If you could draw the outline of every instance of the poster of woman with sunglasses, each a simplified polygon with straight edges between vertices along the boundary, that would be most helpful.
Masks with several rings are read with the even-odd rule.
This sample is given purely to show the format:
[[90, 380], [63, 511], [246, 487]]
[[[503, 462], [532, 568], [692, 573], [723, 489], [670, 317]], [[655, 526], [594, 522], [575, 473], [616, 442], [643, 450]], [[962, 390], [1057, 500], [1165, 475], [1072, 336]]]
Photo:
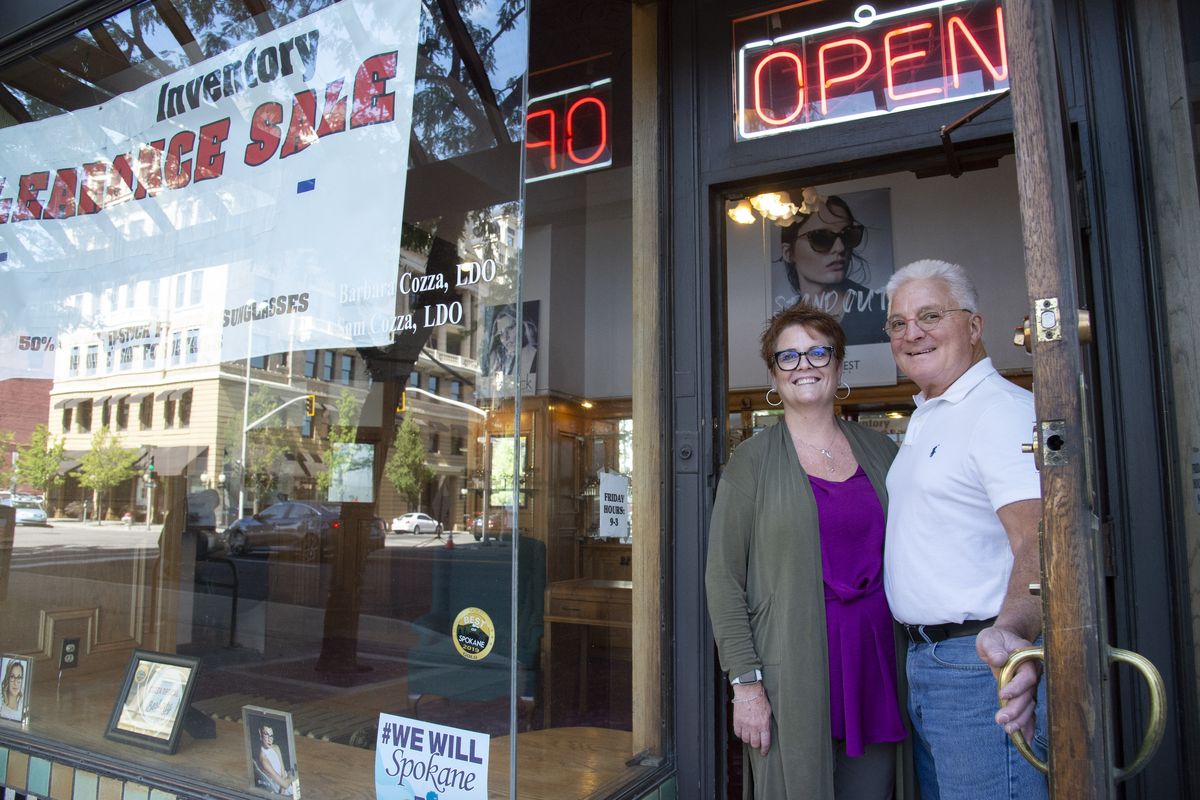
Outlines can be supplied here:
[[771, 285], [772, 298], [770, 314], [802, 299], [837, 318], [845, 331], [848, 345], [885, 343], [889, 340], [883, 328], [886, 317], [886, 297], [883, 290], [893, 270], [888, 190], [884, 189], [848, 193], [844, 195], [824, 195], [817, 189], [806, 188], [791, 193], [796, 211], [789, 220], [780, 220], [778, 254], [772, 266]]

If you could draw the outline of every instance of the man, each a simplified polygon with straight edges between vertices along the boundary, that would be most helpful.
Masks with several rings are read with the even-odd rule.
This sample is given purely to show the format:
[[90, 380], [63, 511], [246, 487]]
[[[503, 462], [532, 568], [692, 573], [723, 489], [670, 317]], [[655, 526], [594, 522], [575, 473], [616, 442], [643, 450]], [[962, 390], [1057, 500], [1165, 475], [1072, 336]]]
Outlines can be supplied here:
[[1004, 692], [1009, 704], [997, 711], [996, 676], [1011, 652], [1037, 640], [1041, 630], [1040, 602], [1027, 587], [1039, 581], [1040, 483], [1032, 456], [1022, 452], [1021, 442], [1030, 441], [1035, 418], [1032, 394], [1000, 377], [985, 354], [977, 294], [963, 268], [942, 261], [917, 261], [894, 274], [887, 286], [889, 309], [886, 328], [897, 365], [920, 389], [902, 447], [887, 476], [889, 503], [885, 552], [885, 587], [893, 615], [904, 627], [909, 639], [907, 668], [917, 770], [923, 799], [1046, 797], [1046, 779], [1013, 746], [1006, 733], [1019, 729], [1033, 741], [1037, 671], [1027, 663]]

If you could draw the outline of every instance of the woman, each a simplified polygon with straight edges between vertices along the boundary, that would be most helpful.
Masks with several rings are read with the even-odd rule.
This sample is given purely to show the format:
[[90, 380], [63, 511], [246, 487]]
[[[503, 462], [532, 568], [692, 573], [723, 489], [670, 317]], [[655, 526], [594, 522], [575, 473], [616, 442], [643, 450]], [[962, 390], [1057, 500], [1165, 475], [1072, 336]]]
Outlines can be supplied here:
[[5, 669], [2, 690], [0, 694], [0, 718], [17, 721], [21, 721], [23, 717], [24, 691], [24, 664], [12, 658]]
[[886, 319], [885, 295], [851, 278], [869, 279], [866, 261], [854, 251], [863, 242], [865, 227], [857, 221], [845, 200], [838, 196], [821, 197], [813, 189], [804, 189], [803, 200], [792, 222], [781, 230], [781, 254], [792, 299], [788, 305], [799, 300], [826, 311], [842, 324], [848, 344], [876, 343], [889, 341], [883, 330]]
[[485, 373], [491, 377], [498, 374], [508, 376], [517, 374], [519, 346], [520, 354], [519, 387], [524, 394], [536, 390], [532, 377], [538, 371], [536, 362], [538, 343], [536, 320], [523, 319], [520, 332], [520, 342], [518, 347], [518, 328], [515, 305], [496, 306], [491, 326], [491, 335], [485, 362]]
[[722, 473], [712, 519], [706, 576], [707, 598], [722, 667], [733, 683], [733, 731], [744, 742], [746, 797], [775, 800], [795, 798], [882, 800], [893, 795], [897, 743], [906, 738], [897, 688], [893, 624], [882, 587], [882, 550], [885, 515], [885, 476], [897, 447], [882, 434], [836, 419], [833, 410], [845, 349], [845, 335], [831, 315], [799, 303], [772, 316], [761, 338], [761, 353], [772, 378], [767, 402], [783, 407], [783, 420], [739, 445]]
[[274, 740], [273, 726], [263, 723], [259, 729], [260, 742], [258, 757], [258, 766], [260, 770], [258, 784], [273, 793], [291, 796], [294, 791], [294, 774], [285, 766], [282, 752]]

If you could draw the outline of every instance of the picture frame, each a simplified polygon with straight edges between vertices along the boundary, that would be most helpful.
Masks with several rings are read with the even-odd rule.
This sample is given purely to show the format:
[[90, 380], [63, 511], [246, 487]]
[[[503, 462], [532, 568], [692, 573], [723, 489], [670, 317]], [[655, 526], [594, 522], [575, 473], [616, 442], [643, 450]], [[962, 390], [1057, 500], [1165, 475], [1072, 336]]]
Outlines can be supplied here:
[[[276, 797], [280, 795], [298, 800], [301, 796], [292, 716], [289, 712], [257, 706], [246, 705], [242, 710], [247, 772], [250, 786], [256, 793]], [[264, 749], [269, 747], [268, 754], [264, 756]]]
[[140, 650], [135, 650], [132, 654], [104, 736], [112, 740], [170, 754], [175, 753], [200, 665], [198, 658]]
[[13, 654], [5, 654], [0, 657], [0, 719], [22, 725], [26, 724], [29, 718], [30, 690], [32, 683], [33, 658]]
[[477, 397], [497, 399], [516, 393], [523, 395], [534, 395], [538, 388], [540, 337], [540, 300], [525, 300], [522, 305], [519, 326], [515, 302], [484, 307], [483, 329], [485, 334], [479, 354], [481, 374], [476, 390]]

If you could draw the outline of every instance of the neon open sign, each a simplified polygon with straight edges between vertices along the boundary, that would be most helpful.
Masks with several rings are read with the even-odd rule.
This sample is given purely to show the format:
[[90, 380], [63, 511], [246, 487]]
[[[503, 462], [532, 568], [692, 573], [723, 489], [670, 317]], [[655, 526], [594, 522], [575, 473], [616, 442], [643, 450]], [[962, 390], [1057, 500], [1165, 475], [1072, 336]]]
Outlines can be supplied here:
[[943, 0], [880, 13], [871, 5], [860, 5], [849, 19], [743, 44], [737, 53], [737, 138], [749, 139], [821, 125], [858, 119], [998, 92], [1008, 87], [1009, 78], [1002, 7], [993, 0]]
[[526, 121], [526, 182], [530, 183], [610, 166], [612, 162], [611, 129], [611, 78], [529, 99]]

